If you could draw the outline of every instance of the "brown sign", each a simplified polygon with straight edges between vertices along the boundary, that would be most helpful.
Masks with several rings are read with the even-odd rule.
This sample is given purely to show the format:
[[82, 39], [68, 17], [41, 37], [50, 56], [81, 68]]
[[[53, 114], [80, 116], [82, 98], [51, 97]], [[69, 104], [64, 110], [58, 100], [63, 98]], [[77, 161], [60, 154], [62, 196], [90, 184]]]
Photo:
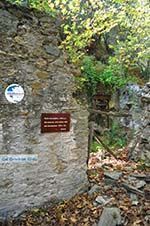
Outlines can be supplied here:
[[41, 133], [44, 133], [49, 132], [47, 133], [54, 132], [66, 132], [70, 130], [70, 113], [42, 113], [41, 118]]

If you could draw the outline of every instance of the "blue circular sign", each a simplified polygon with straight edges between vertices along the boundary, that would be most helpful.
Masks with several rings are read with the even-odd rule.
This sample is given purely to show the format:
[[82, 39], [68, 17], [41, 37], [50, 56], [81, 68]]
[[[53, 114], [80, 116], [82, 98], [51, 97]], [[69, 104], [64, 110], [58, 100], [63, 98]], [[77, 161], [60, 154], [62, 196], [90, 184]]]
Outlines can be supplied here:
[[24, 91], [22, 87], [18, 84], [12, 84], [8, 86], [5, 91], [5, 96], [7, 100], [11, 103], [16, 103], [21, 102], [24, 97]]

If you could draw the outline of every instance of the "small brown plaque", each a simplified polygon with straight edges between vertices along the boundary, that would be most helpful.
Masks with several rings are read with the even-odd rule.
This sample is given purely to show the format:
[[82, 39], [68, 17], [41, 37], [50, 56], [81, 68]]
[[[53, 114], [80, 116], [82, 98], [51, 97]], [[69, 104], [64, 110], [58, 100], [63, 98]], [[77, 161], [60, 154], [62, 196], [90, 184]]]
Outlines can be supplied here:
[[41, 133], [45, 133], [49, 132], [47, 133], [56, 132], [66, 132], [70, 130], [70, 113], [42, 113], [41, 118]]

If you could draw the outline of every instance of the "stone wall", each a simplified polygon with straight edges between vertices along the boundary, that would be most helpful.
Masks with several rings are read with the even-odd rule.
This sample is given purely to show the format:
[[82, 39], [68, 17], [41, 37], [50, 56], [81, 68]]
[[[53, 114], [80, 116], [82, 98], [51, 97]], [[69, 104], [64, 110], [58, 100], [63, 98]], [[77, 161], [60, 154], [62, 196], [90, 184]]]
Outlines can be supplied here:
[[[78, 104], [73, 97], [74, 87], [74, 78], [71, 73], [70, 66], [66, 62], [66, 57], [58, 47], [60, 42], [59, 29], [59, 21], [43, 13], [32, 10], [17, 7], [0, 0], [0, 156], [10, 154], [17, 155], [24, 154], [28, 155], [33, 154], [39, 156], [36, 162], [23, 162], [19, 163], [11, 162], [0, 162], [0, 214], [5, 215], [9, 213], [18, 213], [28, 207], [40, 205], [46, 202], [50, 203], [54, 200], [66, 199], [87, 188], [88, 181], [86, 171], [88, 135], [88, 114], [86, 108]], [[41, 113], [52, 113], [54, 112], [69, 112], [71, 115], [71, 126], [69, 132], [51, 133], [45, 133], [41, 134], [40, 127], [40, 123]], [[9, 103], [5, 97], [5, 90], [7, 86], [14, 83], [16, 83], [22, 86], [25, 92], [25, 96], [23, 100], [17, 104]]]
[[128, 128], [136, 130], [140, 127], [141, 123], [141, 114], [143, 110], [140, 99], [142, 91], [142, 87], [141, 86], [137, 84], [131, 84], [133, 83], [129, 84], [123, 88], [122, 89], [120, 92], [120, 109], [126, 111], [127, 111], [133, 116], [131, 117], [121, 118], [121, 121], [122, 125]]
[[129, 146], [129, 152], [130, 156], [129, 157], [133, 159], [138, 161], [139, 159], [140, 161], [142, 160], [145, 165], [150, 166], [150, 82], [143, 87], [139, 100], [140, 100], [140, 105], [142, 110], [141, 112], [141, 116], [140, 125], [136, 131], [135, 135]]

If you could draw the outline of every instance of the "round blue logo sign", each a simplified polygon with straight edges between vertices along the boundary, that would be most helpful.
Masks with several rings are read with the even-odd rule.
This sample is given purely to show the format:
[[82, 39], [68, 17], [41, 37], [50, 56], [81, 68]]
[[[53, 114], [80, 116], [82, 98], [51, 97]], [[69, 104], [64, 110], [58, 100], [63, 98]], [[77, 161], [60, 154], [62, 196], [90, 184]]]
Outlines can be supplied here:
[[24, 91], [22, 87], [20, 85], [16, 84], [12, 84], [8, 86], [5, 91], [5, 96], [7, 100], [11, 103], [16, 103], [21, 102], [24, 97]]

